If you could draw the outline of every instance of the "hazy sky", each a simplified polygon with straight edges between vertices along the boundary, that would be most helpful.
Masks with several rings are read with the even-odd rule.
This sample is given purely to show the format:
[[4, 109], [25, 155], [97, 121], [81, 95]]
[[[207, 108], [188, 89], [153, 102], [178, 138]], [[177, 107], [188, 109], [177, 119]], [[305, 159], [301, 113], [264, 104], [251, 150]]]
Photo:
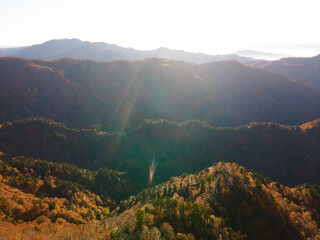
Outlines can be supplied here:
[[320, 0], [314, 0], [210, 0], [206, 1], [170, 0], [111, 0], [0, 0], [0, 46], [13, 46], [37, 44], [51, 39], [70, 38], [77, 38], [90, 41], [100, 41], [143, 50], [157, 48], [161, 46], [170, 48], [209, 53], [238, 50], [247, 48], [258, 49], [265, 47], [276, 48], [280, 44], [305, 44], [320, 43], [320, 33], [318, 24], [320, 23]]

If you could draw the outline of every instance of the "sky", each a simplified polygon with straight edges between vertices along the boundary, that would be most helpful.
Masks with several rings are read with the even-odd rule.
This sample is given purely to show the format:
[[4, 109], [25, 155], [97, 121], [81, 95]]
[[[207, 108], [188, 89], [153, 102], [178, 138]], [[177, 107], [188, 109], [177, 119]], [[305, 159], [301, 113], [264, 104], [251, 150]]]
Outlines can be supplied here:
[[[166, 47], [172, 49], [180, 49], [193, 52], [213, 53], [225, 53], [248, 49], [281, 51], [285, 53], [299, 48], [300, 44], [304, 44], [305, 51], [320, 50], [320, 32], [317, 27], [320, 22], [320, 0], [312, 0], [198, 0], [194, 1], [184, 0], [81, 0], [0, 0], [0, 46], [26, 46], [41, 43], [52, 39], [73, 38], [94, 42], [104, 42], [118, 45], [124, 47], [131, 47], [141, 50], [155, 49], [159, 47]], [[319, 44], [315, 47], [311, 44]]]

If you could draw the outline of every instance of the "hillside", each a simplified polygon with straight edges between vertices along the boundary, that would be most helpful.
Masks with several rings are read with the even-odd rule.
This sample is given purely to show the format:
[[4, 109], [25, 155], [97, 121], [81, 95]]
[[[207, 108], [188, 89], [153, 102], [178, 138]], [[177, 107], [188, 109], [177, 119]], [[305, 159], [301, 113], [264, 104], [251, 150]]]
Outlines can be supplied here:
[[[319, 239], [319, 216], [320, 204], [319, 185], [310, 186], [306, 185], [295, 188], [289, 188], [270, 181], [257, 174], [235, 164], [218, 162], [218, 164], [201, 171], [197, 174], [185, 175], [174, 177], [165, 183], [143, 191], [136, 196], [120, 204], [121, 211], [133, 207], [138, 209], [136, 215], [137, 225], [141, 224], [140, 229], [140, 234], [150, 234], [155, 231], [154, 227], [159, 228], [162, 234], [170, 232], [164, 230], [164, 222], [168, 223], [165, 228], [171, 230], [170, 234], [175, 233], [181, 236], [191, 234], [197, 239], [219, 239], [221, 234], [223, 239]], [[118, 230], [118, 236], [126, 236], [130, 230], [130, 222]], [[193, 239], [187, 237], [179, 239]], [[135, 230], [130, 233], [135, 234]]]
[[135, 192], [147, 186], [149, 174], [148, 166], [154, 155], [157, 165], [154, 181], [155, 185], [167, 180], [172, 176], [178, 175], [184, 172], [193, 173], [209, 166], [218, 161], [235, 162], [284, 184], [292, 186], [305, 183], [320, 183], [319, 173], [320, 139], [319, 120], [296, 126], [282, 125], [274, 123], [254, 123], [235, 128], [215, 128], [205, 123], [198, 121], [192, 121], [177, 123], [164, 120], [154, 121], [146, 121], [138, 127], [126, 133], [108, 133], [96, 129], [86, 130], [71, 129], [62, 124], [56, 123], [51, 120], [35, 118], [12, 122], [6, 122], [0, 129], [0, 151], [16, 156], [20, 155], [42, 159], [55, 162], [66, 162], [74, 164], [82, 168], [96, 169], [103, 167], [127, 172], [128, 176], [136, 183]]
[[239, 56], [235, 54], [223, 55], [211, 55], [207, 54], [186, 52], [181, 50], [172, 50], [165, 48], [159, 48], [154, 50], [144, 51], [128, 48], [120, 47], [114, 44], [109, 44], [101, 42], [94, 42], [82, 41], [78, 39], [60, 39], [56, 40], [52, 40], [39, 44], [21, 48], [7, 49], [0, 49], [0, 56], [9, 56], [38, 59], [50, 59], [69, 58], [88, 59], [101, 61], [124, 60], [137, 60], [147, 58], [167, 58], [186, 62], [197, 63], [202, 63], [226, 60], [235, 60], [243, 63], [247, 63], [253, 60], [252, 58]]
[[15, 120], [28, 117], [45, 117], [78, 128], [89, 128], [94, 125], [99, 126], [106, 131], [120, 131], [136, 127], [145, 119], [165, 119], [173, 121], [182, 121], [194, 119], [205, 121], [214, 126], [235, 126], [252, 122], [274, 122], [290, 124], [299, 124], [313, 120], [320, 117], [320, 93], [314, 89], [276, 74], [253, 68], [234, 62], [220, 62], [196, 65], [182, 62], [160, 59], [152, 59], [130, 62], [126, 61], [104, 62], [98, 62], [83, 60], [62, 59], [55, 61], [31, 60], [16, 58], [0, 58], [0, 122]]
[[320, 239], [319, 232], [320, 214], [320, 185], [305, 185], [294, 188], [289, 188], [264, 178], [260, 175], [235, 164], [218, 162], [220, 163], [203, 170], [196, 174], [186, 174], [173, 178], [162, 184], [144, 190], [140, 193], [120, 203], [116, 212], [111, 216], [107, 216], [99, 222], [91, 222], [79, 226], [59, 220], [51, 222], [36, 222], [21, 223], [14, 225], [2, 220], [1, 225], [0, 237], [41, 237], [45, 239], [142, 239], [187, 239], [191, 240], [196, 239], [281, 239]]
[[85, 169], [80, 169], [75, 166], [64, 163], [60, 164], [37, 159], [22, 157], [11, 157], [5, 154], [1, 153], [0, 160], [0, 214], [2, 219], [15, 224], [25, 222], [43, 222], [50, 221], [55, 222], [62, 219], [65, 222], [80, 224], [99, 220], [103, 217], [108, 216], [116, 207], [117, 201], [127, 198], [133, 190], [132, 184], [125, 173], [103, 168], [96, 171], [92, 171]]
[[274, 72], [277, 72], [291, 79], [297, 80], [305, 84], [318, 90], [320, 90], [320, 55], [308, 58], [285, 58], [275, 61], [255, 61], [250, 63], [250, 65]]

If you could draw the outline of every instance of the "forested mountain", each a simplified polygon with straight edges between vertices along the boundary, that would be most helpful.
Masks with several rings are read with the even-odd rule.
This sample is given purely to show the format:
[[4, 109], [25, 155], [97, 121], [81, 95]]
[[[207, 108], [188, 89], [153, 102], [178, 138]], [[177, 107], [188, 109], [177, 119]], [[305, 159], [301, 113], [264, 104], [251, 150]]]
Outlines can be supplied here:
[[320, 93], [314, 89], [276, 74], [249, 67], [236, 62], [218, 62], [198, 65], [162, 59], [150, 59], [131, 62], [125, 61], [105, 62], [65, 59], [51, 61], [22, 59], [18, 58], [0, 58], [0, 121], [13, 120], [29, 117], [46, 117], [76, 128], [88, 128], [94, 125], [99, 125], [102, 129], [110, 131], [121, 131], [136, 127], [145, 119], [165, 119], [173, 121], [183, 121], [193, 119], [205, 121], [215, 126], [235, 126], [256, 121], [261, 122], [274, 122], [290, 124], [300, 124], [320, 117]]
[[255, 61], [250, 63], [250, 65], [274, 72], [277, 72], [291, 79], [298, 80], [303, 83], [320, 91], [320, 55], [308, 58], [301, 58], [303, 57], [297, 58], [285, 58], [275, 61]]
[[274, 123], [254, 123], [234, 128], [215, 128], [205, 123], [198, 121], [192, 121], [177, 123], [164, 120], [154, 121], [146, 121], [137, 128], [125, 133], [110, 133], [97, 130], [83, 130], [71, 129], [65, 126], [46, 119], [40, 119], [35, 118], [21, 121], [9, 122], [4, 123], [0, 129], [0, 151], [16, 156], [19, 155], [38, 158], [55, 162], [66, 162], [74, 164], [82, 168], [96, 169], [103, 167], [126, 172], [136, 185], [135, 192], [148, 185], [149, 171], [148, 167], [154, 155], [157, 165], [157, 169], [154, 178], [154, 183], [160, 183], [176, 175], [186, 172], [193, 173], [205, 168], [218, 161], [235, 162], [282, 183], [292, 186], [305, 183], [320, 183], [319, 166], [320, 147], [319, 120], [297, 126], [282, 125]]
[[[320, 174], [320, 93], [317, 89], [275, 73], [252, 67], [233, 61], [198, 64], [155, 58], [133, 61], [96, 62], [91, 60], [71, 59], [46, 60], [5, 57], [0, 59], [0, 238], [101, 239], [319, 239], [320, 209], [320, 186]], [[86, 43], [74, 39], [66, 43], [49, 42], [49, 49], [42, 45], [20, 50], [30, 57], [39, 50], [43, 57], [51, 58], [69, 51], [79, 54], [95, 51], [113, 51], [116, 57], [122, 49], [116, 46]], [[285, 65], [303, 65], [305, 61], [283, 59]], [[310, 60], [310, 68], [317, 69], [316, 58]], [[169, 54], [171, 50], [159, 49], [158, 54]], [[268, 65], [255, 62], [255, 66], [268, 69]], [[182, 52], [175, 52], [176, 56], [187, 56]], [[136, 50], [128, 49], [127, 53], [135, 54]], [[70, 50], [76, 44], [77, 48]]]
[[126, 174], [108, 169], [102, 168], [97, 171], [92, 171], [85, 169], [80, 169], [72, 165], [55, 163], [37, 159], [22, 157], [9, 157], [8, 155], [1, 153], [0, 160], [1, 191], [0, 192], [0, 212], [5, 215], [5, 220], [15, 223], [26, 221], [38, 221], [46, 220], [55, 221], [59, 218], [71, 223], [79, 224], [88, 222], [92, 220], [100, 220], [103, 215], [108, 215], [116, 208], [116, 200], [123, 199], [129, 196], [133, 188]]
[[88, 59], [101, 61], [124, 60], [135, 60], [147, 58], [167, 58], [182, 61], [196, 63], [202, 63], [226, 60], [235, 60], [243, 63], [247, 63], [253, 60], [253, 58], [239, 56], [235, 54], [223, 55], [211, 55], [199, 53], [192, 53], [179, 50], [172, 50], [165, 48], [159, 48], [154, 50], [142, 51], [131, 48], [126, 48], [120, 47], [114, 44], [109, 44], [101, 42], [94, 42], [82, 41], [78, 39], [60, 39], [58, 40], [53, 40], [45, 42], [44, 43], [21, 48], [0, 49], [0, 56], [11, 56], [27, 58], [53, 59], [66, 58]]
[[[144, 190], [136, 196], [132, 196], [118, 205], [117, 211], [98, 215], [102, 207], [97, 207], [91, 202], [83, 203], [86, 199], [84, 194], [81, 201], [81, 197], [71, 201], [71, 205], [66, 204], [60, 205], [62, 199], [54, 198], [33, 199], [35, 208], [39, 209], [40, 218], [21, 220], [16, 213], [22, 212], [29, 207], [29, 200], [34, 197], [17, 190], [14, 198], [9, 198], [14, 190], [8, 185], [7, 176], [1, 182], [1, 190], [0, 212], [3, 216], [0, 225], [0, 237], [20, 237], [25, 238], [40, 237], [54, 239], [151, 239], [157, 240], [164, 239], [192, 240], [197, 239], [259, 239], [319, 239], [320, 207], [320, 185], [305, 185], [294, 188], [284, 186], [264, 178], [260, 175], [235, 164], [218, 162], [220, 163], [203, 170], [196, 174], [185, 174], [175, 177], [164, 183]], [[65, 216], [66, 209], [71, 213], [77, 214], [81, 211], [86, 223], [79, 226], [62, 218], [51, 218], [55, 216]], [[75, 208], [73, 201], [81, 203], [82, 208]], [[17, 206], [12, 213], [8, 211], [10, 207]], [[15, 225], [9, 224], [8, 221], [13, 221]], [[100, 222], [94, 219], [99, 216]], [[19, 221], [11, 220], [12, 216]], [[12, 171], [8, 166], [6, 171]], [[36, 208], [39, 204], [42, 208]], [[58, 166], [59, 172], [62, 168]]]
[[173, 235], [177, 233], [177, 239], [201, 239], [319, 239], [320, 208], [320, 191], [319, 185], [306, 185], [295, 188], [289, 188], [264, 178], [260, 175], [235, 164], [219, 162], [218, 164], [203, 170], [196, 174], [184, 175], [172, 178], [167, 182], [144, 191], [120, 204], [122, 211], [132, 207], [136, 210], [136, 225], [138, 231], [133, 229], [129, 217], [127, 222], [122, 222], [122, 228], [117, 229], [115, 233], [118, 237], [123, 238], [136, 234], [151, 236], [158, 230], [154, 228], [159, 228], [162, 236], [168, 234], [170, 239], [174, 239]]

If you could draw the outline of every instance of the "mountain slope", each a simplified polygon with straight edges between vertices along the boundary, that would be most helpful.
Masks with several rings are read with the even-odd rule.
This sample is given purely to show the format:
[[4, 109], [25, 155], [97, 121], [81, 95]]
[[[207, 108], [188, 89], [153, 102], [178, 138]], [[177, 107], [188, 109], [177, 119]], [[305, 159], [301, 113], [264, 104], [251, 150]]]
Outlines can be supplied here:
[[77, 107], [81, 106], [90, 112], [85, 113], [90, 116], [91, 121], [96, 118], [94, 113], [76, 94], [84, 94], [71, 82], [65, 78], [62, 71], [55, 71], [48, 67], [37, 65], [27, 60], [15, 58], [0, 58], [0, 80], [1, 84], [0, 95], [0, 114], [2, 119], [17, 119], [34, 116], [46, 116], [63, 122], [67, 122], [72, 125], [79, 125], [77, 122], [81, 115], [81, 124], [86, 121], [84, 112], [78, 113]]
[[[320, 239], [319, 231], [320, 217], [320, 185], [305, 185], [294, 188], [284, 186], [264, 178], [260, 175], [235, 164], [220, 162], [195, 174], [185, 174], [172, 178], [166, 182], [144, 190], [137, 195], [119, 203], [117, 210], [113, 215], [104, 217], [99, 221], [92, 221], [79, 226], [63, 222], [59, 219], [50, 223], [39, 218], [35, 221], [13, 225], [3, 218], [0, 225], [0, 237], [40, 237], [47, 239], [151, 239], [159, 240], [164, 239], [229, 239], [233, 240], [238, 239], [281, 239], [285, 240]], [[8, 185], [2, 184], [2, 188]]]
[[32, 158], [20, 157], [10, 157], [1, 153], [0, 160], [0, 218], [13, 223], [51, 221], [55, 222], [61, 219], [68, 222], [78, 224], [99, 220], [104, 216], [109, 215], [111, 211], [115, 209], [117, 200], [130, 196], [130, 184], [127, 177], [124, 173], [119, 172], [108, 169], [100, 169], [97, 171], [92, 171], [85, 169], [80, 169], [72, 165], [54, 163]]
[[247, 63], [253, 60], [252, 58], [242, 57], [235, 54], [225, 55], [211, 55], [199, 53], [191, 53], [180, 50], [172, 50], [163, 48], [147, 51], [141, 51], [130, 48], [124, 48], [116, 45], [99, 42], [94, 43], [77, 39], [61, 39], [57, 40], [52, 40], [36, 45], [8, 51], [7, 49], [0, 50], [0, 53], [3, 52], [3, 56], [11, 56], [27, 58], [53, 59], [66, 58], [75, 58], [96, 60], [101, 61], [124, 60], [135, 60], [147, 58], [168, 58], [181, 61], [196, 63], [201, 63], [225, 60], [235, 60], [240, 62]]
[[292, 186], [305, 183], [320, 183], [319, 173], [320, 165], [319, 159], [320, 155], [320, 129], [319, 120], [298, 126], [291, 126], [272, 123], [254, 123], [235, 128], [216, 128], [199, 121], [192, 121], [177, 123], [163, 120], [155, 121], [146, 121], [139, 127], [125, 134], [103, 132], [99, 130], [81, 130], [71, 129], [50, 120], [42, 119], [29, 119], [24, 121], [6, 122], [0, 129], [0, 151], [11, 154], [15, 156], [20, 155], [38, 158], [50, 161], [71, 163], [83, 168], [96, 169], [100, 167], [105, 167], [121, 171], [125, 171], [135, 184], [135, 191], [140, 190], [148, 184], [150, 162], [154, 156], [158, 167], [153, 179], [156, 184], [165, 181], [171, 177], [186, 172], [193, 173], [209, 166], [214, 162], [221, 161], [233, 161], [282, 183]]
[[298, 80], [309, 86], [320, 90], [320, 55], [314, 57], [308, 58], [286, 58], [275, 61], [255, 61], [249, 64], [253, 65], [251, 66], [259, 67], [263, 69], [279, 73], [291, 79]]
[[55, 61], [31, 60], [15, 58], [0, 58], [0, 80], [1, 84], [0, 93], [0, 121], [13, 120], [28, 117], [46, 117], [79, 128], [99, 124], [104, 130], [119, 131], [136, 127], [145, 119], [166, 119], [174, 121], [183, 121], [193, 119], [202, 120], [216, 126], [234, 126], [255, 121], [268, 121], [292, 124], [300, 124], [320, 117], [320, 93], [314, 89], [276, 74], [253, 68], [247, 67], [236, 62], [222, 62], [203, 64], [199, 65], [160, 59], [152, 59], [130, 62], [125, 61], [107, 62], [98, 62], [83, 60], [62, 59]]
[[[294, 188], [289, 188], [265, 179], [260, 175], [246, 170], [236, 164], [224, 163], [220, 162], [216, 165], [208, 168], [197, 174], [175, 177], [163, 184], [145, 190], [136, 196], [120, 204], [123, 211], [135, 205], [140, 215], [144, 217], [146, 228], [152, 230], [152, 224], [148, 224], [147, 219], [154, 219], [154, 226], [159, 227], [161, 222], [168, 222], [173, 228], [175, 232], [186, 234], [191, 232], [197, 239], [209, 239], [222, 238], [218, 235], [226, 235], [224, 239], [263, 239], [319, 239], [320, 208], [319, 185]], [[228, 228], [227, 233], [219, 232], [224, 226]], [[118, 229], [119, 236], [123, 229]], [[140, 219], [137, 217], [138, 225]]]

